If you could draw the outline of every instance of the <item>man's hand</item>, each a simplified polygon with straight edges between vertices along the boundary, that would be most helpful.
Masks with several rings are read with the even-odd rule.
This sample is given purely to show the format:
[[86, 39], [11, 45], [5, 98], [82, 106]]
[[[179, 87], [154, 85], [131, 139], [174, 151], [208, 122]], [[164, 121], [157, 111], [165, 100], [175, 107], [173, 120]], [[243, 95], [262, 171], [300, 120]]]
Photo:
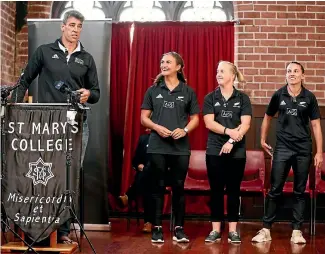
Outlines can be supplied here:
[[178, 139], [183, 137], [186, 136], [186, 133], [184, 129], [178, 128], [174, 130], [171, 134], [171, 135], [174, 139]]
[[228, 142], [226, 142], [223, 146], [219, 154], [220, 155], [222, 155], [222, 153], [229, 154], [231, 151], [233, 147], [233, 144], [231, 144]]
[[144, 168], [144, 164], [140, 164], [139, 163], [138, 168], [139, 171], [143, 171]]
[[172, 132], [163, 126], [156, 124], [154, 129], [160, 136], [165, 138], [170, 136]]
[[323, 157], [321, 153], [316, 153], [315, 157], [314, 158], [314, 164], [315, 168], [320, 168], [322, 165], [323, 161]]
[[90, 91], [84, 88], [80, 89], [76, 91], [79, 92], [81, 94], [80, 103], [82, 103], [82, 104], [87, 102], [90, 95]]
[[264, 150], [272, 157], [273, 157], [273, 151], [272, 147], [265, 142], [265, 140], [261, 140], [261, 145]]

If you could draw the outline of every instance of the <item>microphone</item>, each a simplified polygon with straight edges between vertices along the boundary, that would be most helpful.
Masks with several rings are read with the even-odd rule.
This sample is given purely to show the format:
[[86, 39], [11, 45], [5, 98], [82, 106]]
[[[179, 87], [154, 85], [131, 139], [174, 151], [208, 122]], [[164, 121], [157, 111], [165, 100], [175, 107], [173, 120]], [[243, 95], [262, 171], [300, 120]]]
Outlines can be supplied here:
[[22, 69], [21, 74], [19, 78], [14, 86], [7, 85], [1, 86], [1, 97], [3, 100], [7, 98], [10, 95], [11, 91], [12, 91], [19, 87], [21, 84], [20, 82], [22, 77], [24, 73], [24, 70], [26, 69]]
[[18, 84], [14, 86], [4, 85], [6, 86], [1, 86], [1, 97], [3, 100], [7, 98], [9, 96], [11, 91], [17, 88], [20, 84]]
[[72, 91], [70, 87], [68, 87], [68, 86], [64, 81], [56, 81], [54, 84], [55, 88], [61, 92], [62, 93], [66, 93], [64, 92], [71, 93]]
[[62, 93], [67, 93], [69, 97], [70, 103], [71, 103], [76, 106], [80, 109], [84, 110], [89, 108], [84, 105], [80, 103], [81, 95], [81, 93], [77, 91], [72, 91], [72, 89], [63, 81], [56, 81], [54, 84], [55, 88]]

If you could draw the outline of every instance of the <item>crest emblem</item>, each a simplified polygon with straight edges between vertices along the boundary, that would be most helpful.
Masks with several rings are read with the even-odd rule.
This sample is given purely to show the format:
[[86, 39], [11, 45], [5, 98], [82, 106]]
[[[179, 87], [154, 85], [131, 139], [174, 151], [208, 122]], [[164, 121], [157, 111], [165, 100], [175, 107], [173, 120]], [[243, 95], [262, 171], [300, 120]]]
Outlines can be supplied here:
[[53, 178], [54, 176], [51, 170], [52, 164], [53, 163], [47, 163], [43, 161], [41, 157], [35, 162], [30, 162], [29, 165], [29, 170], [27, 174], [26, 173], [26, 177], [31, 178], [33, 181], [33, 185], [42, 184], [45, 186], [47, 185], [49, 179]]

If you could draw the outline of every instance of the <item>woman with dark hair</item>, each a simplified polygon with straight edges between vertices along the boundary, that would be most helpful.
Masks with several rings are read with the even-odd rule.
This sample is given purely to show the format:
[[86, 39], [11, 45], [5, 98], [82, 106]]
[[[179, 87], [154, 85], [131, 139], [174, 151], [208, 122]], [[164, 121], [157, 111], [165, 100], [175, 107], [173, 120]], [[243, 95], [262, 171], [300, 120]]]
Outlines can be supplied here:
[[[271, 240], [270, 230], [276, 216], [276, 211], [278, 200], [282, 193], [284, 184], [291, 168], [291, 166], [294, 174], [294, 197], [293, 208], [292, 233], [291, 242], [296, 243], [306, 243], [301, 231], [305, 206], [305, 201], [304, 194], [308, 177], [310, 165], [312, 160], [312, 143], [310, 127], [309, 126], [310, 122], [314, 132], [317, 150], [314, 160], [314, 167], [320, 167], [323, 161], [322, 152], [322, 135], [320, 121], [320, 114], [316, 96], [302, 85], [305, 77], [303, 66], [298, 62], [290, 62], [286, 68], [286, 85], [274, 93], [269, 104], [264, 117], [261, 128], [261, 146], [272, 158], [271, 181], [271, 188], [266, 198], [264, 215], [263, 220], [263, 227], [252, 240], [254, 242], [265, 242]], [[276, 136], [276, 145], [273, 154], [272, 147], [266, 143], [267, 138], [267, 134], [272, 118], [278, 111], [278, 116]]]
[[250, 100], [248, 96], [234, 87], [235, 79], [239, 82], [245, 82], [244, 77], [233, 63], [225, 61], [221, 61], [218, 66], [216, 76], [219, 86], [218, 88], [207, 95], [204, 100], [204, 105], [203, 112], [205, 125], [209, 130], [206, 153], [206, 161], [208, 177], [211, 191], [211, 212], [212, 230], [204, 241], [207, 242], [213, 242], [221, 240], [221, 223], [224, 219], [224, 190], [226, 187], [227, 199], [227, 205], [229, 228], [228, 241], [234, 243], [240, 243], [241, 240], [236, 228], [239, 217], [239, 203], [240, 187], [245, 168], [246, 160], [246, 155], [245, 134], [249, 130], [250, 126], [252, 110]]
[[190, 242], [183, 229], [185, 208], [184, 183], [188, 168], [189, 163], [190, 151], [189, 139], [187, 134], [194, 130], [198, 125], [199, 121], [198, 115], [200, 110], [195, 93], [192, 88], [187, 85], [183, 72], [184, 64], [182, 57], [176, 52], [170, 52], [163, 55], [160, 64], [161, 72], [156, 78], [153, 85], [146, 92], [141, 109], [141, 122], [143, 126], [152, 130], [150, 135], [148, 147], [147, 151], [150, 155], [150, 166], [153, 209], [153, 219], [152, 242], [159, 243], [164, 243], [162, 227], [162, 212], [164, 199], [165, 183], [164, 181], [167, 168], [171, 169], [169, 173], [173, 196], [172, 202], [175, 218], [175, 224], [173, 240], [179, 242]]

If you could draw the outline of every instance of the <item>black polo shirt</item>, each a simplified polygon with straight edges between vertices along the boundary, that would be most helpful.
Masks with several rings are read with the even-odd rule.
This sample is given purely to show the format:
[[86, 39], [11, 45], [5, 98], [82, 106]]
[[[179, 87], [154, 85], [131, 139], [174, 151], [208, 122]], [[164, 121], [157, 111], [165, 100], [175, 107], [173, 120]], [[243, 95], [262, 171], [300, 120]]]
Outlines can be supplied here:
[[[192, 88], [180, 81], [179, 85], [172, 91], [169, 90], [164, 81], [150, 87], [146, 92], [141, 109], [151, 110], [152, 112], [151, 120], [155, 123], [163, 126], [172, 131], [178, 128], [184, 129], [188, 123], [188, 119], [189, 115], [198, 114], [200, 111], [196, 95]], [[157, 132], [152, 131], [149, 140], [149, 145], [147, 151], [149, 153], [169, 154], [178, 155], [190, 155], [190, 148], [188, 136], [176, 140], [171, 137], [165, 138], [161, 137]]]
[[[227, 128], [232, 129], [238, 127], [241, 123], [241, 116], [246, 115], [252, 115], [252, 109], [249, 97], [244, 93], [234, 88], [233, 93], [230, 98], [226, 101], [222, 95], [219, 87], [216, 90], [212, 92], [205, 96], [204, 102], [203, 113], [205, 115], [210, 114], [214, 114], [214, 120], [218, 123]], [[227, 135], [219, 134], [209, 130], [206, 154], [211, 155], [219, 155], [221, 149], [224, 144], [231, 138]], [[246, 156], [245, 140], [245, 136], [240, 142], [234, 144], [234, 147], [229, 155], [235, 158], [245, 158]]]
[[303, 87], [300, 93], [296, 98], [296, 103], [288, 92], [286, 85], [274, 93], [267, 108], [266, 114], [273, 117], [278, 111], [277, 130], [277, 143], [281, 142], [286, 145], [290, 150], [302, 153], [311, 153], [312, 149], [312, 143], [310, 125], [309, 126], [310, 120], [314, 120], [320, 118], [320, 113], [316, 97], [312, 92]]

